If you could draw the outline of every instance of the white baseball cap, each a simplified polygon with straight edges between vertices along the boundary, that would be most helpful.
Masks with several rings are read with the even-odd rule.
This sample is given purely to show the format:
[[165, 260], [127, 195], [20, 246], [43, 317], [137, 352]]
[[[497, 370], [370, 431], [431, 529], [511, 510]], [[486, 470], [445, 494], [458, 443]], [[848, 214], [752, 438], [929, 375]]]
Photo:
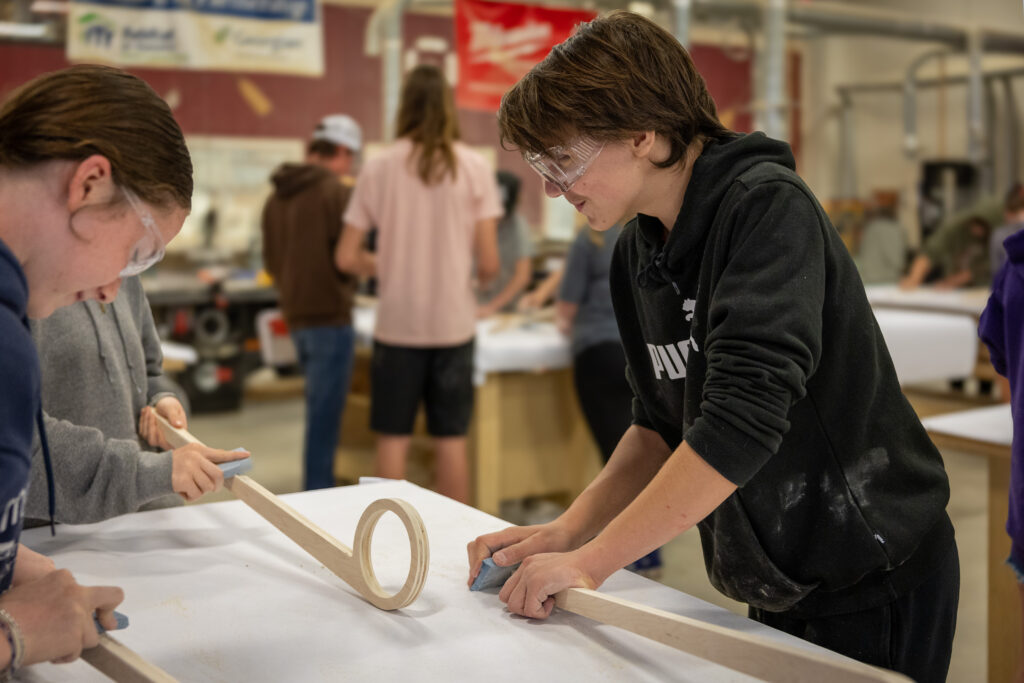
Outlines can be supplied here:
[[360, 151], [362, 140], [361, 126], [351, 117], [343, 114], [335, 114], [324, 117], [315, 130], [312, 136], [314, 140], [325, 140], [345, 147], [354, 152]]

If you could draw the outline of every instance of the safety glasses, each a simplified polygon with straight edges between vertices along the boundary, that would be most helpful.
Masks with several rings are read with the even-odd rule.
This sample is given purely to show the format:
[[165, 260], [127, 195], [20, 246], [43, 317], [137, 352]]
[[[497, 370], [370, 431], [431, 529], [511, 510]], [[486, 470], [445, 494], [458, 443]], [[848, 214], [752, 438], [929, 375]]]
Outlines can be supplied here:
[[138, 197], [129, 189], [122, 187], [125, 197], [144, 227], [144, 233], [133, 247], [127, 264], [119, 274], [123, 278], [138, 275], [162, 259], [165, 253], [165, 245], [157, 224], [151, 214]]
[[542, 153], [524, 152], [524, 159], [544, 180], [553, 184], [563, 193], [567, 193], [584, 174], [602, 150], [605, 143], [588, 138], [580, 138], [569, 145], [552, 147]]

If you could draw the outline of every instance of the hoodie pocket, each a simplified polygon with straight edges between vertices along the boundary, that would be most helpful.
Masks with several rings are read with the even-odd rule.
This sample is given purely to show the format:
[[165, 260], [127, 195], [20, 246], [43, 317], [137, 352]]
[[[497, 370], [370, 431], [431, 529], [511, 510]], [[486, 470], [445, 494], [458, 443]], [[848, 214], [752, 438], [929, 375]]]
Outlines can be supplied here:
[[730, 598], [770, 612], [779, 612], [789, 610], [815, 589], [819, 584], [804, 584], [791, 579], [765, 553], [750, 523], [738, 495], [734, 494], [720, 505], [699, 527], [707, 572], [713, 586]]

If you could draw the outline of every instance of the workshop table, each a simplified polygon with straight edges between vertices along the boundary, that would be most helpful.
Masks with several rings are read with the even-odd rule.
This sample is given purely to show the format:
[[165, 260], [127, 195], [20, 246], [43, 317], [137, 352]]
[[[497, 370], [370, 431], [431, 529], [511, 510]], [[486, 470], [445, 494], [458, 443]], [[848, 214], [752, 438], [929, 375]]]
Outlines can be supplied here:
[[897, 285], [867, 285], [864, 290], [873, 309], [888, 308], [929, 312], [968, 315], [977, 318], [985, 308], [990, 292], [987, 287], [943, 290], [930, 287], [921, 287], [911, 290], [903, 290]]
[[[469, 452], [474, 505], [489, 513], [498, 514], [501, 501], [535, 497], [550, 498], [567, 506], [589, 483], [601, 468], [600, 458], [576, 400], [572, 376], [572, 358], [568, 340], [549, 321], [502, 328], [502, 316], [477, 322], [474, 362], [475, 405], [470, 430]], [[372, 436], [368, 431], [370, 351], [375, 321], [375, 308], [358, 305], [353, 313], [357, 347], [352, 386], [343, 420], [341, 447], [335, 470], [339, 477], [350, 478], [373, 473], [364, 453], [372, 446]]]
[[926, 418], [922, 422], [937, 447], [985, 457], [988, 465], [988, 558], [987, 562], [988, 584], [988, 680], [992, 682], [1010, 681], [1014, 677], [1021, 649], [1021, 616], [1019, 592], [1013, 571], [1004, 563], [1010, 552], [1010, 540], [1005, 529], [1008, 512], [1008, 499], [1013, 428], [1010, 404], [960, 411]]
[[[872, 285], [864, 288], [868, 299], [877, 316], [882, 311], [914, 312], [965, 318], [973, 325], [975, 338], [979, 318], [988, 301], [990, 290], [986, 288], [975, 288], [944, 290], [927, 287], [921, 287], [911, 290], [903, 290], [897, 285]], [[975, 343], [975, 360], [971, 371], [955, 376], [940, 377], [935, 379], [964, 379], [972, 376], [980, 380], [995, 381], [997, 376], [991, 364], [987, 347]], [[927, 337], [925, 342], [918, 346], [918, 353], [934, 355], [939, 351], [930, 349], [931, 345], [949, 346], [950, 341]]]
[[971, 376], [974, 372], [978, 357], [977, 323], [970, 316], [879, 308], [874, 312], [896, 370], [900, 385], [906, 385], [930, 381], [960, 379]]
[[[494, 591], [470, 592], [467, 588], [466, 543], [477, 535], [505, 527], [502, 521], [406, 482], [393, 481], [287, 495], [284, 500], [344, 543], [351, 544], [359, 515], [374, 499], [400, 497], [418, 508], [430, 539], [430, 567], [423, 593], [411, 606], [395, 612], [379, 611], [238, 500], [133, 514], [90, 526], [61, 526], [53, 539], [46, 528], [25, 531], [22, 541], [69, 570], [84, 584], [117, 584], [125, 589], [126, 599], [118, 609], [130, 617], [130, 626], [114, 636], [135, 652], [182, 681], [226, 682], [337, 681], [521, 681], [536, 678], [563, 681], [747, 681], [756, 680], [633, 634], [558, 610], [544, 623], [510, 615]], [[822, 653], [841, 662], [844, 658], [675, 590], [625, 571], [618, 571], [600, 589], [612, 595]], [[374, 564], [385, 589], [396, 590], [408, 568], [409, 545], [402, 524], [391, 514], [382, 518], [373, 542]], [[67, 665], [40, 664], [23, 671], [24, 681], [94, 681], [107, 680], [82, 661]]]

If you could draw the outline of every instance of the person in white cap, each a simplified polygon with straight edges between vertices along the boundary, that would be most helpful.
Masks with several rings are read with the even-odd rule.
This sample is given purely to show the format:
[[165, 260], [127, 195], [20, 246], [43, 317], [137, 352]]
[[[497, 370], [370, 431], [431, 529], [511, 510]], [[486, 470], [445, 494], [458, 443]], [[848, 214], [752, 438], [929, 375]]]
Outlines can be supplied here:
[[274, 192], [264, 206], [262, 224], [265, 267], [280, 292], [280, 306], [291, 332], [305, 377], [306, 425], [304, 444], [304, 489], [328, 488], [334, 485], [333, 464], [341, 417], [349, 387], [354, 345], [352, 307], [357, 283], [355, 277], [337, 271], [332, 256], [343, 231], [342, 218], [354, 185], [350, 175], [363, 142], [360, 126], [349, 115], [337, 114], [324, 117], [311, 135], [305, 163], [285, 163], [272, 174]]

